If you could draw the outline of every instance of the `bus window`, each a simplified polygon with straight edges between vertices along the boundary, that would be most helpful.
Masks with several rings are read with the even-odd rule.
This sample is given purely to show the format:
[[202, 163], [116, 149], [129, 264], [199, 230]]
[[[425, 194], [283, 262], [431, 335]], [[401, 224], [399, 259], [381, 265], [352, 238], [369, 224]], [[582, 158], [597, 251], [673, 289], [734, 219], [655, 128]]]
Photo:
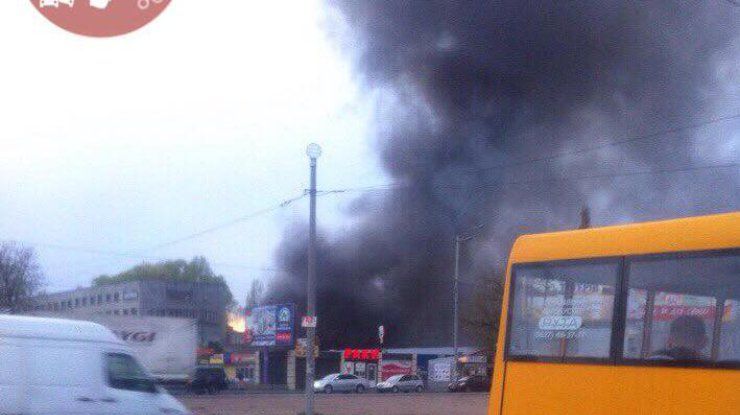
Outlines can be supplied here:
[[641, 359], [655, 361], [738, 361], [738, 344], [737, 299], [740, 292], [740, 258], [736, 255], [706, 255], [690, 256], [669, 256], [634, 259], [629, 261], [629, 280], [623, 356], [628, 359]]
[[721, 320], [721, 335], [719, 343], [718, 360], [722, 362], [740, 362], [740, 300], [736, 299], [728, 299], [725, 303], [724, 309]]
[[569, 358], [609, 358], [615, 291], [619, 267], [618, 261], [580, 261], [567, 263], [519, 265], [514, 268], [514, 299], [511, 311], [511, 322], [507, 356], [513, 358], [548, 358], [558, 360]]

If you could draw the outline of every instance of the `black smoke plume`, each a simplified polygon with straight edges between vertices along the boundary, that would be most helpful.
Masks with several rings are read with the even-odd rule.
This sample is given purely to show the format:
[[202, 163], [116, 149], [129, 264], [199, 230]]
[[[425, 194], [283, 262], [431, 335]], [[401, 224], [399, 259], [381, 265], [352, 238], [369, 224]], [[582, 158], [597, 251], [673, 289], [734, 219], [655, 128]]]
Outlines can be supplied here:
[[[465, 245], [463, 274], [468, 281], [500, 273], [507, 251], [518, 234], [579, 227], [580, 210], [587, 205], [595, 226], [607, 224], [734, 210], [738, 209], [738, 167], [690, 170], [699, 166], [738, 162], [738, 120], [732, 119], [693, 128], [680, 128], [740, 112], [739, 57], [740, 9], [722, 1], [578, 1], [572, 0], [512, 1], [337, 1], [328, 4], [342, 19], [331, 28], [337, 42], [355, 60], [362, 84], [379, 95], [376, 145], [385, 170], [397, 187], [359, 196], [350, 214], [359, 225], [339, 235], [324, 228], [319, 251], [319, 332], [322, 348], [374, 345], [377, 323], [386, 324], [389, 344], [425, 346], [451, 345], [451, 278], [454, 234], [480, 233]], [[305, 303], [306, 227], [296, 225], [287, 231], [277, 259], [291, 276], [274, 280], [268, 298]], [[467, 302], [476, 286], [468, 285], [462, 301]]]

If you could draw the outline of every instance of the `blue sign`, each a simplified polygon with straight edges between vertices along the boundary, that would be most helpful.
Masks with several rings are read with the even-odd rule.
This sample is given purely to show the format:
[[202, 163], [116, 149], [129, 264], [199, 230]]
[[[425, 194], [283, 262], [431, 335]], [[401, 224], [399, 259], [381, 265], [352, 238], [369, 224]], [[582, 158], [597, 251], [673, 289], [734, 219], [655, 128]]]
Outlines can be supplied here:
[[293, 329], [294, 325], [294, 307], [291, 303], [282, 305], [276, 305], [257, 307], [247, 312], [246, 319], [246, 328], [245, 339], [248, 345], [258, 347], [287, 346], [292, 346], [294, 341]]

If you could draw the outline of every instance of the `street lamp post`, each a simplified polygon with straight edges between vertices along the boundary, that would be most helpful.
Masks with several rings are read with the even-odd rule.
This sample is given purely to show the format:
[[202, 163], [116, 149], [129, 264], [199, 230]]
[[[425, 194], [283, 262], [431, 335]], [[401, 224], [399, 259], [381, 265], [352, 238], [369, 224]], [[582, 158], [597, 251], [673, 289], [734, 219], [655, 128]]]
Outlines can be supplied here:
[[477, 233], [473, 233], [466, 235], [459, 234], [455, 236], [454, 274], [453, 281], [453, 349], [454, 359], [452, 373], [453, 380], [457, 380], [458, 372], [457, 374], [459, 353], [458, 339], [459, 323], [459, 289], [460, 267], [460, 246], [462, 242], [470, 240], [476, 237], [478, 232], [482, 229], [482, 225], [479, 225], [473, 229]]
[[[318, 144], [312, 143], [307, 147], [306, 153], [310, 160], [310, 207], [309, 230], [308, 263], [307, 300], [307, 309], [306, 316], [315, 318], [316, 313], [315, 309], [316, 297], [316, 180], [317, 160], [322, 151]], [[314, 390], [313, 385], [315, 377], [315, 364], [314, 355], [315, 333], [315, 325], [306, 328], [307, 333], [306, 350], [306, 383], [305, 387], [306, 401], [306, 415], [313, 415], [314, 407]]]

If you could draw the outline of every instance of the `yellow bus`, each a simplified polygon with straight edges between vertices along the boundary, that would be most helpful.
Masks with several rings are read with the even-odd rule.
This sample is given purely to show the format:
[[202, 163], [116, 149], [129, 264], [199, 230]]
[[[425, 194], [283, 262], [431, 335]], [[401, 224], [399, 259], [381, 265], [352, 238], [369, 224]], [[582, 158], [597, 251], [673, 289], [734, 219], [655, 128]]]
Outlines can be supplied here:
[[740, 414], [740, 212], [707, 216], [518, 237], [512, 249], [507, 269], [503, 306], [488, 414]]

